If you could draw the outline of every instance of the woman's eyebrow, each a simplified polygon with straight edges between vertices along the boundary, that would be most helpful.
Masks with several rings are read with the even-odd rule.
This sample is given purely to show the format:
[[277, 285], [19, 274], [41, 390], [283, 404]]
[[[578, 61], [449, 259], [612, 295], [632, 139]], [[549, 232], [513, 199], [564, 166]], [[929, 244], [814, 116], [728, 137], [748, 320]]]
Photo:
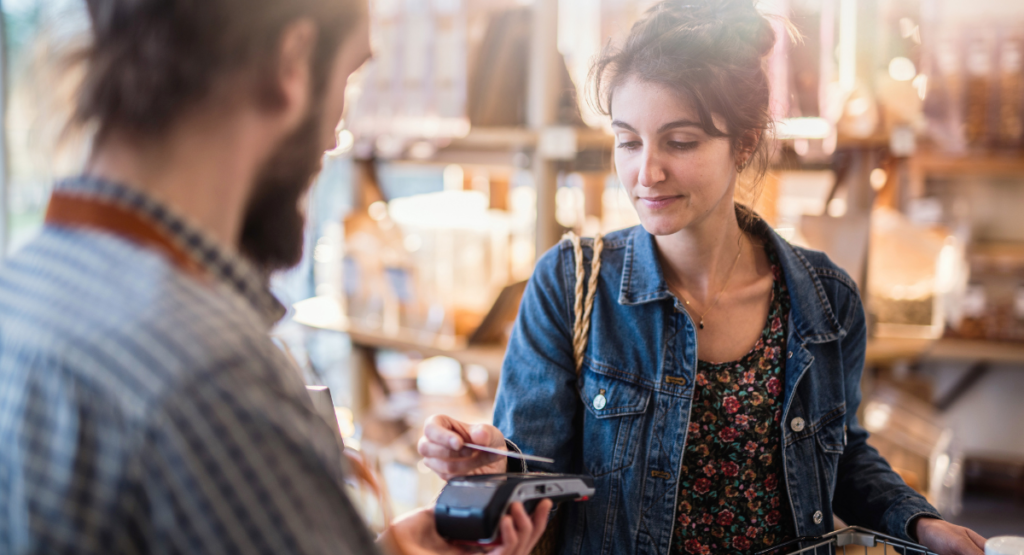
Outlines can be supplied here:
[[[686, 127], [695, 127], [703, 130], [703, 126], [697, 122], [689, 120], [677, 120], [662, 125], [658, 130], [658, 134], [671, 129]], [[638, 133], [633, 127], [626, 123], [619, 120], [614, 120], [610, 123], [612, 127], [618, 127], [634, 133]]]
[[638, 133], [633, 127], [626, 123], [618, 120], [614, 120], [610, 123], [612, 127], [619, 127], [624, 129], [633, 133]]
[[658, 130], [658, 134], [668, 130], [677, 128], [686, 127], [692, 127], [703, 128], [703, 126], [697, 122], [689, 120], [679, 120], [671, 122], [662, 125]]

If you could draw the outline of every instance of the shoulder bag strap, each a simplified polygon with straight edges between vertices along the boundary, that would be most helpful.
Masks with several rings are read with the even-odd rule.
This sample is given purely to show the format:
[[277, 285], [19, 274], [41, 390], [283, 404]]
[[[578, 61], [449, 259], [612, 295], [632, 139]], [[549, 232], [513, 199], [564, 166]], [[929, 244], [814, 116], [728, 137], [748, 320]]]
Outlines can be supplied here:
[[583, 359], [589, 336], [590, 322], [601, 262], [601, 256], [603, 249], [603, 238], [601, 234], [597, 234], [594, 239], [590, 278], [584, 290], [585, 273], [581, 239], [571, 231], [564, 236], [571, 241], [573, 247], [575, 260], [575, 275], [573, 341], [573, 350], [576, 374], [579, 375], [582, 367]]

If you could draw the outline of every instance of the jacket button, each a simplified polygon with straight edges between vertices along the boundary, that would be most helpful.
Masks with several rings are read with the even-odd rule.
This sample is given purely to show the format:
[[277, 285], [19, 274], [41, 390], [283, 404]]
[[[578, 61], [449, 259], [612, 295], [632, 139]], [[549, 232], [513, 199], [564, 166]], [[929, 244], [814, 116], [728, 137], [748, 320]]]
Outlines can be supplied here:
[[815, 512], [812, 516], [813, 522], [816, 524], [821, 524], [823, 520], [823, 515], [821, 511], [820, 510]]
[[795, 417], [791, 422], [791, 428], [793, 431], [798, 433], [804, 430], [805, 426], [805, 421], [800, 417]]
[[606, 405], [607, 401], [606, 397], [602, 394], [598, 394], [593, 400], [593, 407], [597, 410], [602, 410]]
[[793, 352], [791, 351], [789, 351], [787, 355], [788, 360], [789, 359], [793, 358]]

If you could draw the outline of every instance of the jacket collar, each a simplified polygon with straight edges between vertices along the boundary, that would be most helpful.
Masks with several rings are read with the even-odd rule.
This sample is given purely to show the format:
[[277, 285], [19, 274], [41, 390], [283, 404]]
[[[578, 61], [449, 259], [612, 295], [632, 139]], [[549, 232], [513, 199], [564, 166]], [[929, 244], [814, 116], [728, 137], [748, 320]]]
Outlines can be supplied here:
[[[806, 343], [820, 343], [834, 340], [846, 334], [837, 319], [814, 267], [801, 252], [788, 243], [761, 219], [757, 217], [752, 226], [752, 232], [762, 236], [771, 243], [779, 257], [791, 299], [793, 331]], [[622, 305], [636, 305], [674, 298], [669, 290], [659, 261], [654, 237], [640, 225], [632, 229], [627, 239], [618, 301]]]

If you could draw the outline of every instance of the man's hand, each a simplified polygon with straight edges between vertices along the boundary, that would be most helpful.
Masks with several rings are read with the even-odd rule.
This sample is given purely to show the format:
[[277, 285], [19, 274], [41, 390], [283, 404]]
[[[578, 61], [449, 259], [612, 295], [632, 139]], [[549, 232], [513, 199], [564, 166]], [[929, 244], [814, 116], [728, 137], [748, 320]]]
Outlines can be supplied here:
[[484, 424], [470, 426], [464, 423], [443, 415], [434, 415], [427, 420], [424, 429], [424, 434], [418, 442], [418, 453], [424, 457], [424, 464], [446, 481], [455, 476], [506, 473], [507, 462], [505, 457], [481, 452], [464, 447], [465, 442], [499, 449], [506, 450], [505, 438], [499, 429], [493, 426]]
[[985, 538], [971, 530], [939, 519], [925, 517], [917, 518], [915, 526], [916, 535], [920, 544], [941, 555], [984, 555]]
[[[480, 551], [472, 548], [465, 548], [449, 543], [440, 536], [436, 530], [433, 508], [424, 508], [408, 514], [396, 521], [381, 537], [379, 541], [388, 550], [395, 555], [464, 555]], [[500, 533], [501, 545], [486, 552], [492, 555], [528, 555], [539, 540], [546, 527], [552, 504], [550, 500], [544, 499], [535, 509], [532, 516], [528, 515], [521, 503], [514, 503], [507, 515], [503, 516], [500, 522]]]

